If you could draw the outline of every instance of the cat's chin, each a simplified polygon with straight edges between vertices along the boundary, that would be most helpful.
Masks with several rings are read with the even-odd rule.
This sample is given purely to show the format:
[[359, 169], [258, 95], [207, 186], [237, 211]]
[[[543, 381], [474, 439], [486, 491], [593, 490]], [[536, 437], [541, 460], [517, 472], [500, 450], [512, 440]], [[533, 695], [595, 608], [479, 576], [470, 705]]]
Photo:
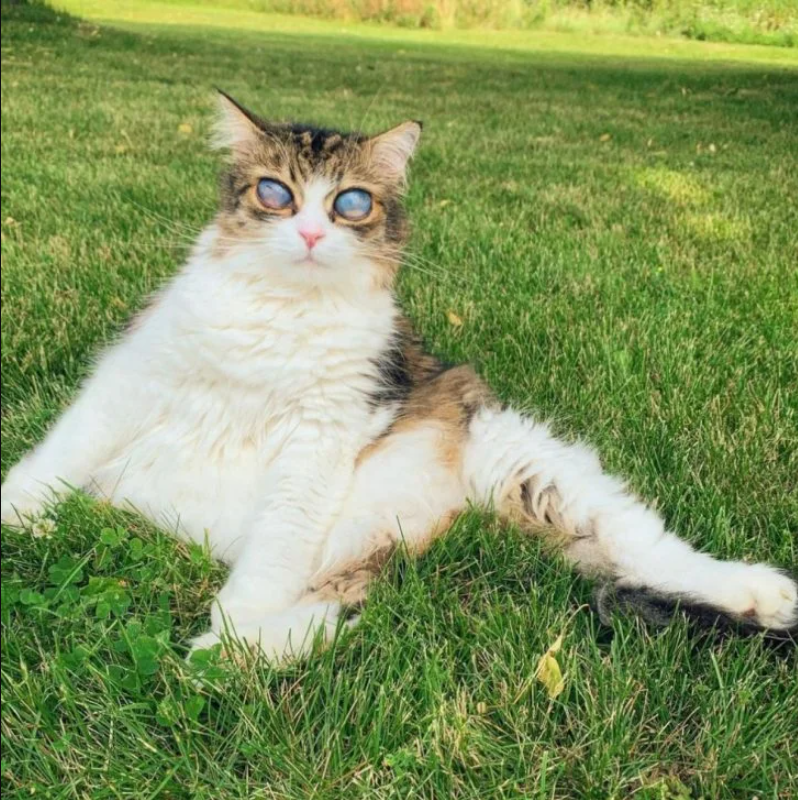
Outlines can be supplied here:
[[326, 265], [324, 264], [311, 254], [300, 257], [294, 260], [294, 265], [298, 266], [323, 267]]
[[208, 262], [226, 274], [237, 274], [254, 288], [262, 283], [271, 289], [284, 288], [291, 291], [310, 289], [321, 289], [343, 293], [368, 291], [377, 285], [384, 286], [390, 282], [381, 278], [383, 270], [380, 265], [345, 249], [335, 249], [331, 252], [310, 253], [298, 249], [292, 250], [270, 243], [246, 241], [231, 245], [212, 228], [208, 238], [200, 243], [199, 256], [210, 254]]
[[352, 276], [353, 271], [367, 269], [369, 265], [364, 263], [353, 254], [339, 251], [327, 252], [320, 250], [296, 252], [282, 258], [284, 266], [289, 269], [306, 269], [310, 271], [326, 271], [332, 274], [337, 274], [343, 281]]
[[325, 288], [335, 291], [354, 291], [366, 289], [374, 285], [376, 269], [375, 265], [352, 257], [348, 259], [332, 258], [319, 255], [304, 255], [282, 260], [279, 266], [280, 280], [296, 286], [298, 285], [317, 288]]
[[347, 294], [365, 292], [376, 283], [369, 268], [354, 268], [350, 265], [326, 262], [319, 259], [303, 259], [290, 262], [284, 262], [274, 271], [268, 279], [270, 286], [280, 284], [289, 289], [302, 291], [307, 290], [318, 290]]

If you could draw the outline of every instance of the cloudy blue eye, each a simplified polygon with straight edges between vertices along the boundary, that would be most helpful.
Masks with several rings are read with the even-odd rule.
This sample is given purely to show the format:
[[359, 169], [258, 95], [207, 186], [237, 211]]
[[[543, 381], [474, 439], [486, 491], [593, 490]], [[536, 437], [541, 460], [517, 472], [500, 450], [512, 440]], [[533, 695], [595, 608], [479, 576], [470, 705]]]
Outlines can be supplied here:
[[291, 192], [285, 185], [278, 181], [264, 178], [258, 181], [257, 190], [258, 199], [267, 208], [277, 210], [284, 209], [290, 206], [293, 201], [293, 196]]
[[334, 209], [337, 214], [346, 219], [352, 221], [358, 221], [367, 217], [371, 211], [372, 207], [372, 200], [371, 196], [367, 191], [360, 189], [350, 189], [339, 194], [336, 198], [334, 204]]

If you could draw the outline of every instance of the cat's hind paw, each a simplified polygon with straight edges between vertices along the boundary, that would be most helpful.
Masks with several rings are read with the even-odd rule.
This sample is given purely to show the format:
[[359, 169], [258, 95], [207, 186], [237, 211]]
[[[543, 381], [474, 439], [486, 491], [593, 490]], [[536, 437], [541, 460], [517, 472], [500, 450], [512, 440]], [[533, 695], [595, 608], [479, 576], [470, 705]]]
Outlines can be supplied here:
[[764, 630], [772, 633], [774, 639], [781, 639], [784, 632], [791, 639], [798, 630], [798, 582], [777, 569], [764, 564], [750, 565], [738, 562], [720, 562], [720, 573], [705, 581], [700, 591], [689, 593], [671, 593], [660, 588], [627, 587], [606, 583], [597, 587], [594, 593], [594, 602], [602, 622], [609, 625], [616, 612], [637, 614], [656, 626], [663, 626], [670, 623], [677, 609], [681, 609], [692, 619], [704, 626], [726, 628], [730, 625], [739, 632], [741, 624], [748, 632]]
[[741, 574], [734, 588], [734, 597], [733, 606], [730, 610], [743, 621], [752, 623], [764, 629], [779, 630], [790, 630], [798, 627], [798, 584], [791, 578], [774, 568], [761, 564], [748, 566]]

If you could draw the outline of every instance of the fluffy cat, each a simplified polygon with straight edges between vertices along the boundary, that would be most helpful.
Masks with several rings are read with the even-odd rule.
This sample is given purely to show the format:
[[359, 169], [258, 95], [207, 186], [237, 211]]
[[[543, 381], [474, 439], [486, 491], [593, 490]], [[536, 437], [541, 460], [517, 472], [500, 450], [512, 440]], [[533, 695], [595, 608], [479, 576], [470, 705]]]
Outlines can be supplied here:
[[102, 357], [72, 405], [41, 444], [12, 469], [2, 489], [2, 522], [19, 525], [68, 487], [78, 487], [135, 509], [190, 540], [210, 543], [216, 556], [232, 566], [229, 578], [212, 609], [210, 630], [193, 643], [201, 649], [215, 644], [227, 630], [274, 661], [305, 652], [313, 639], [331, 637], [343, 608], [363, 602], [371, 580], [400, 542], [421, 553], [470, 502], [489, 505], [527, 531], [552, 534], [580, 571], [665, 598], [685, 598], [762, 628], [787, 629], [798, 623], [798, 589], [794, 581], [773, 567], [715, 560], [666, 531], [660, 517], [605, 472], [591, 449], [555, 439], [544, 424], [500, 405], [469, 366], [445, 366], [425, 352], [396, 303], [392, 288], [401, 260], [407, 226], [401, 202], [407, 164], [417, 144], [422, 126], [410, 121], [375, 137], [263, 121], [223, 94], [217, 144], [231, 151], [218, 216], [199, 238], [185, 267]]

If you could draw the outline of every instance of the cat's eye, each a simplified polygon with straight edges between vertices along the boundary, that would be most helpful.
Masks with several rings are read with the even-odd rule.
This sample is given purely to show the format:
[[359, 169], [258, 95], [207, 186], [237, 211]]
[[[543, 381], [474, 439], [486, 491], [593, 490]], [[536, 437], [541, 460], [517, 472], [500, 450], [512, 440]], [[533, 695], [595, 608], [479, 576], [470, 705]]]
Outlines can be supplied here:
[[257, 195], [259, 200], [264, 207], [275, 210], [280, 210], [288, 208], [293, 203], [293, 194], [284, 184], [276, 180], [264, 178], [259, 180], [257, 187]]
[[372, 197], [367, 191], [360, 189], [351, 189], [340, 193], [336, 198], [334, 204], [334, 209], [337, 214], [347, 220], [352, 221], [357, 221], [365, 219], [370, 213], [372, 209]]

